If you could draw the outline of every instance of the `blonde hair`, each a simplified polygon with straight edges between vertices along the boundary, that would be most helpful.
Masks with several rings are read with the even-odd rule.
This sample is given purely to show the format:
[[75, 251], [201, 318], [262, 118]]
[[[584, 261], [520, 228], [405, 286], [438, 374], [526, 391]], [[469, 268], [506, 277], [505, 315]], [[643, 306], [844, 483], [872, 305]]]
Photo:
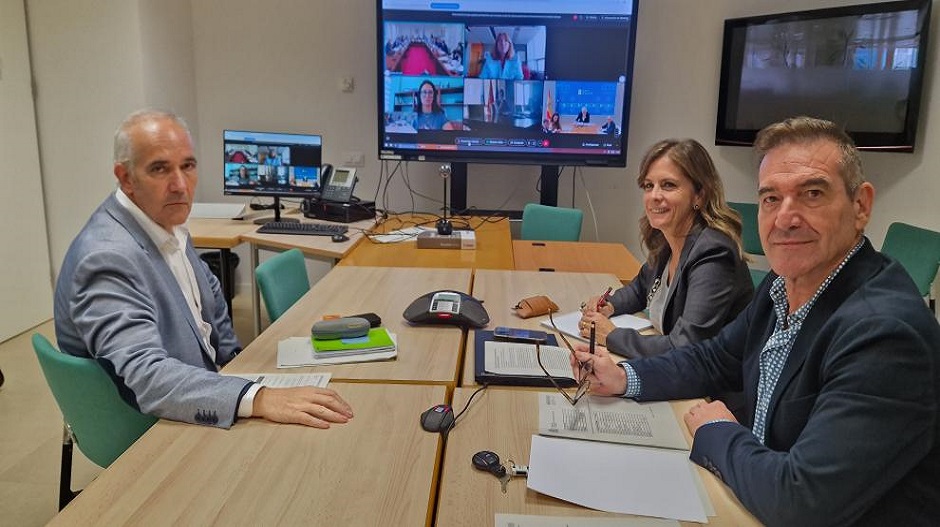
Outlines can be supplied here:
[[[702, 224], [725, 234], [735, 243], [738, 255], [742, 260], [747, 261], [741, 237], [742, 225], [740, 215], [728, 206], [725, 200], [722, 182], [710, 156], [703, 146], [693, 139], [667, 139], [658, 142], [648, 149], [641, 163], [637, 183], [642, 186], [653, 163], [666, 155], [692, 182], [696, 193], [700, 195], [702, 201], [699, 209], [695, 211], [694, 224]], [[642, 242], [648, 253], [647, 261], [652, 267], [657, 267], [668, 244], [664, 234], [651, 226], [645, 213], [640, 220], [640, 230]]]

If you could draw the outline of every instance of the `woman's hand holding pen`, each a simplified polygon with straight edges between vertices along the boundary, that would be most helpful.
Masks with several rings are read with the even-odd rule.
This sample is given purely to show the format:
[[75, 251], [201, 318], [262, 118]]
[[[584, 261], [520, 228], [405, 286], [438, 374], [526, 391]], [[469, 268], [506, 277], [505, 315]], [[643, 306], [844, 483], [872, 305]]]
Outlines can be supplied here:
[[614, 308], [608, 301], [600, 302], [602, 296], [592, 296], [587, 301], [582, 304], [581, 310], [583, 314], [592, 313], [599, 313], [607, 317], [614, 315]]
[[586, 362], [591, 364], [588, 375], [590, 382], [590, 393], [597, 395], [622, 395], [626, 390], [626, 375], [622, 367], [617, 364], [605, 346], [596, 346], [592, 355], [589, 344], [579, 342], [574, 345], [575, 354], [571, 358], [571, 363], [575, 377], [579, 375], [581, 362]]

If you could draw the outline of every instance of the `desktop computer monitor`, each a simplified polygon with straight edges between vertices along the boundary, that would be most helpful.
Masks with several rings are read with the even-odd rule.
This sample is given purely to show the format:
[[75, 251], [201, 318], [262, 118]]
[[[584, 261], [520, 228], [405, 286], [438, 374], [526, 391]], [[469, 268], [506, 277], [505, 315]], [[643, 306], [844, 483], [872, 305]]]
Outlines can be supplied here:
[[280, 197], [304, 199], [316, 196], [320, 193], [322, 164], [322, 139], [321, 135], [307, 134], [252, 131], [223, 130], [224, 167], [223, 182], [225, 195], [242, 195], [274, 198], [275, 221], [280, 221]]

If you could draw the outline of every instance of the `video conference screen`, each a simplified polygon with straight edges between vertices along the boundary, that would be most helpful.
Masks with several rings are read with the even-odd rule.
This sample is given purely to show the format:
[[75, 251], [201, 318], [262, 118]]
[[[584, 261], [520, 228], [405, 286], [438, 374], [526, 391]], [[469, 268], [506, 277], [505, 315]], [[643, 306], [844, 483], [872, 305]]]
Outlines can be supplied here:
[[322, 148], [322, 139], [320, 135], [224, 130], [223, 135], [224, 163], [224, 193], [232, 195], [262, 195], [271, 196], [308, 194], [320, 191], [320, 179]]
[[572, 163], [595, 161], [613, 166], [624, 165], [636, 22], [636, 0], [544, 0], [435, 2], [406, 0], [379, 0], [380, 78], [379, 97], [380, 159], [396, 159], [509, 160], [547, 164], [554, 160]]

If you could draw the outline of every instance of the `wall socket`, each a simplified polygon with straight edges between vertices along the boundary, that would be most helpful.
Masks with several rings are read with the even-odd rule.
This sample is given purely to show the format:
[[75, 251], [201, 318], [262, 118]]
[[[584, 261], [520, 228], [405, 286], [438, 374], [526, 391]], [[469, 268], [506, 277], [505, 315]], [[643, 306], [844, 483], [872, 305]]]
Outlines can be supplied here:
[[364, 154], [359, 151], [348, 151], [343, 153], [343, 160], [342, 164], [345, 166], [354, 167], [364, 167]]

